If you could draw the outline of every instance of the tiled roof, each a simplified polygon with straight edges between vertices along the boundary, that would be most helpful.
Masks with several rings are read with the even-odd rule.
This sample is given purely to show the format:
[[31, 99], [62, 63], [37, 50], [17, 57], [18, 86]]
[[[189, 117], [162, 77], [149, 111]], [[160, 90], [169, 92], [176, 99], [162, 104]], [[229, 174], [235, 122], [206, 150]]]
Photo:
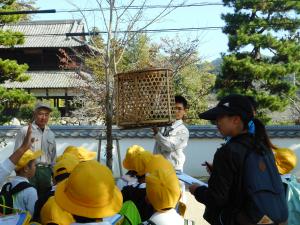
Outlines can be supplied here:
[[[49, 47], [72, 47], [83, 46], [85, 40], [79, 40], [80, 37], [73, 38], [64, 36], [67, 33], [80, 33], [84, 32], [84, 24], [79, 20], [51, 20], [47, 21], [35, 21], [23, 22], [15, 24], [9, 24], [1, 25], [0, 29], [7, 30], [17, 31], [23, 33], [25, 37], [25, 43], [22, 45], [17, 45], [13, 47], [17, 48], [26, 48]], [[10, 47], [4, 46], [0, 46], [0, 48], [8, 48]]]
[[[51, 128], [55, 134], [56, 138], [99, 138], [100, 134], [105, 131], [105, 126], [51, 126]], [[269, 136], [272, 138], [300, 138], [300, 126], [268, 126], [267, 128]], [[196, 138], [204, 139], [217, 138], [221, 138], [215, 126], [189, 126], [190, 136], [191, 139]], [[123, 130], [119, 129], [115, 127], [113, 130], [113, 136], [120, 138], [153, 138], [153, 132], [149, 129]], [[0, 126], [0, 137], [11, 138], [15, 136], [17, 132], [20, 128], [20, 126]]]
[[3, 85], [4, 87], [9, 88], [35, 89], [52, 88], [73, 88], [86, 85], [85, 84], [83, 80], [82, 80], [80, 75], [76, 72], [72, 71], [73, 72], [67, 71], [32, 71], [27, 73], [25, 73], [31, 77], [27, 81], [21, 82], [10, 82], [6, 81]]

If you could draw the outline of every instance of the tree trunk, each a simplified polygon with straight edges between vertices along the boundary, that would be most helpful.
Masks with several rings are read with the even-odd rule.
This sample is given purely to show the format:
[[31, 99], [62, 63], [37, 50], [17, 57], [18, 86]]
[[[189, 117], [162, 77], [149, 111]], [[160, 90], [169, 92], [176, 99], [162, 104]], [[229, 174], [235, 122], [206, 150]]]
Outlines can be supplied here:
[[112, 170], [113, 159], [112, 156], [113, 146], [112, 127], [112, 105], [110, 93], [110, 88], [107, 89], [106, 98], [106, 137], [107, 141], [106, 150], [106, 166]]
[[106, 150], [106, 166], [112, 170], [113, 160], [112, 156], [113, 148], [112, 126], [113, 106], [113, 100], [111, 92], [112, 80], [111, 67], [110, 63], [111, 61], [111, 46], [112, 30], [113, 12], [114, 4], [114, 0], [110, 1], [110, 13], [109, 26], [107, 38], [106, 56], [105, 63], [106, 86], [106, 96], [105, 100], [106, 110], [106, 137], [107, 141]]

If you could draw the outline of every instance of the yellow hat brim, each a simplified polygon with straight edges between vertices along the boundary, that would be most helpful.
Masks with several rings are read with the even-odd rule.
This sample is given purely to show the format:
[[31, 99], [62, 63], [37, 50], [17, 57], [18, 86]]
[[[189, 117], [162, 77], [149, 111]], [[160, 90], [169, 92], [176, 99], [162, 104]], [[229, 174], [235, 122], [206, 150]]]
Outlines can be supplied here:
[[44, 205], [41, 210], [40, 214], [41, 216], [41, 220], [42, 224], [46, 224], [51, 223], [63, 225], [69, 225], [75, 222], [71, 214], [65, 211], [58, 206], [54, 198], [54, 196], [53, 196], [48, 199], [48, 200]]
[[96, 157], [97, 153], [95, 152], [88, 152], [84, 158], [84, 160], [94, 160]]
[[32, 156], [27, 158], [26, 161], [22, 162], [22, 165], [18, 165], [18, 164], [16, 165], [15, 170], [17, 171], [25, 167], [30, 161], [35, 160], [40, 157], [43, 153], [42, 150], [39, 150], [32, 153], [34, 154]]
[[119, 212], [122, 206], [123, 202], [123, 198], [121, 193], [119, 189], [118, 189], [116, 185], [114, 189], [113, 197], [110, 202], [110, 203], [102, 207], [90, 207], [85, 205], [81, 205], [77, 202], [73, 202], [66, 194], [65, 190], [66, 188], [67, 180], [64, 180], [58, 184], [55, 193], [55, 199], [57, 203], [61, 208], [74, 215], [90, 218], [102, 218], [112, 216]]

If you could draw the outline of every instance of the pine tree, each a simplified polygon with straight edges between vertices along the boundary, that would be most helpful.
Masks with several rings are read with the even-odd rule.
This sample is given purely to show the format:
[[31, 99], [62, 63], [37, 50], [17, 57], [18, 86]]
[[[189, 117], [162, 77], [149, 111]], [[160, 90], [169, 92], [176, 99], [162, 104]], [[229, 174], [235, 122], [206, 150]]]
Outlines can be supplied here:
[[286, 0], [222, 0], [225, 6], [233, 8], [233, 12], [221, 15], [226, 24], [222, 32], [228, 35], [229, 40], [228, 44], [229, 50], [229, 54], [223, 56], [222, 70], [220, 75], [217, 80], [216, 85], [219, 97], [232, 93], [246, 94], [255, 97], [258, 103], [260, 117], [267, 119], [264, 115], [271, 111], [283, 111], [289, 103], [289, 99], [295, 95], [296, 87], [290, 79], [299, 75], [300, 67], [300, 46], [298, 40], [299, 34], [300, 20], [299, 16], [300, 10], [300, 1]]
[[[7, 90], [0, 86], [0, 122], [7, 122], [13, 117], [20, 107], [33, 102], [34, 99], [33, 96], [24, 91], [20, 90]], [[0, 59], [0, 85], [7, 81], [24, 81], [29, 78], [24, 74], [29, 67], [25, 64], [20, 65], [14, 60]], [[22, 33], [13, 31], [0, 29], [0, 45], [5, 46], [12, 47], [15, 45], [24, 44], [24, 37]], [[0, 7], [0, 12], [7, 11], [13, 11], [25, 8], [24, 1], [20, 3], [14, 0], [7, 0], [1, 2]], [[0, 15], [0, 23], [2, 24], [15, 23], [21, 20], [25, 20], [24, 15]]]

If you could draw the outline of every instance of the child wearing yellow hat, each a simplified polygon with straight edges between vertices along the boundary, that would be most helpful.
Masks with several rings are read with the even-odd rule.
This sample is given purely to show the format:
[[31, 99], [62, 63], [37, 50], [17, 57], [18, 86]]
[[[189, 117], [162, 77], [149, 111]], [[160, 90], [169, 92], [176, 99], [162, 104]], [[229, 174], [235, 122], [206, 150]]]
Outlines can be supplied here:
[[132, 185], [138, 184], [137, 173], [135, 170], [129, 168], [133, 168], [132, 162], [132, 158], [135, 157], [136, 154], [140, 152], [144, 152], [146, 150], [142, 147], [137, 145], [133, 145], [127, 149], [126, 155], [123, 161], [123, 167], [127, 169], [128, 170], [126, 174], [121, 177], [117, 182], [117, 185], [121, 191], [125, 186]]
[[146, 196], [146, 192], [145, 175], [149, 166], [149, 162], [152, 160], [153, 154], [148, 151], [137, 145], [133, 145], [127, 149], [126, 155], [123, 161], [123, 165], [125, 169], [136, 172], [136, 177], [138, 181], [137, 183], [123, 187], [122, 192], [123, 198], [123, 202], [130, 200], [134, 202], [139, 211], [140, 215], [142, 221], [149, 219], [154, 212], [153, 208], [150, 204], [146, 202], [145, 198]]
[[[78, 158], [80, 162], [81, 161], [86, 161], [95, 159], [97, 153], [95, 152], [90, 151], [83, 147], [69, 146], [64, 150], [64, 152], [63, 154], [67, 153], [72, 154]], [[57, 161], [61, 160], [58, 157]]]
[[[54, 200], [54, 193], [57, 186], [53, 186], [51, 190], [44, 196], [38, 200], [35, 206], [35, 211], [33, 221], [42, 221], [42, 224], [55, 223], [61, 225], [67, 225], [74, 222], [72, 215], [66, 212], [59, 207]], [[73, 170], [79, 163], [78, 158], [72, 154], [66, 153], [60, 158], [59, 162], [56, 163], [53, 168], [53, 181], [55, 185], [67, 178], [68, 178], [70, 174]]]
[[36, 168], [36, 164], [35, 160], [42, 155], [42, 151], [38, 151], [34, 152], [30, 150], [27, 150], [20, 159], [16, 165], [15, 170], [16, 176], [12, 177], [9, 182], [4, 185], [3, 188], [5, 190], [12, 188], [11, 190], [15, 190], [19, 189], [20, 191], [13, 195], [13, 207], [21, 210], [28, 211], [32, 216], [34, 211], [34, 206], [38, 197], [37, 196], [37, 191], [33, 186], [29, 184], [29, 179], [35, 175]]
[[78, 164], [72, 172], [68, 179], [63, 181], [58, 184], [55, 193], [55, 200], [60, 207], [66, 211], [72, 214], [76, 222], [71, 224], [77, 224], [110, 225], [110, 223], [102, 220], [103, 218], [113, 216], [119, 212], [122, 206], [122, 195], [121, 193], [115, 184], [112, 172], [106, 167], [94, 160], [89, 160]]
[[184, 225], [184, 219], [176, 212], [175, 208], [180, 198], [181, 192], [179, 181], [174, 170], [158, 169], [146, 176], [146, 188], [147, 198], [154, 208], [156, 212], [151, 216], [149, 220], [144, 222], [143, 224], [148, 224], [171, 225]]

